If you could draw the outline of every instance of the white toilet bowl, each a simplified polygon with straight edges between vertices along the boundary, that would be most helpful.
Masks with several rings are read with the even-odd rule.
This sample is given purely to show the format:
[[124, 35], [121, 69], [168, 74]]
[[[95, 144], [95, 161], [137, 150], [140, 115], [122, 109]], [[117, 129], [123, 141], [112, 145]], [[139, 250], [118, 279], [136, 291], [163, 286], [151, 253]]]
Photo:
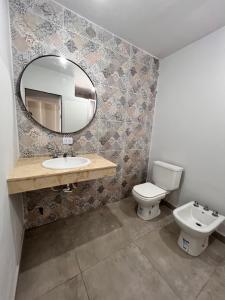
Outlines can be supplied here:
[[159, 203], [169, 192], [174, 190], [178, 188], [180, 183], [181, 176], [183, 168], [159, 161], [154, 161], [153, 166], [152, 179], [155, 184], [148, 182], [134, 186], [132, 192], [133, 195], [138, 204], [137, 215], [144, 220], [150, 220], [156, 217], [160, 214]]
[[156, 217], [160, 214], [159, 204], [161, 200], [161, 199], [166, 198], [165, 197], [167, 193], [166, 191], [156, 186], [149, 182], [148, 182], [146, 183], [145, 183], [134, 186], [132, 193], [134, 197], [138, 204], [137, 215], [144, 220], [148, 220], [152, 219]]
[[220, 224], [225, 220], [225, 217], [214, 212], [210, 210], [206, 210], [200, 205], [192, 201], [186, 204], [175, 209], [173, 213], [176, 223], [180, 226], [181, 230], [180, 235], [178, 240], [178, 244], [182, 250], [193, 256], [198, 256], [207, 248], [208, 244], [208, 239], [211, 233], [215, 231]]

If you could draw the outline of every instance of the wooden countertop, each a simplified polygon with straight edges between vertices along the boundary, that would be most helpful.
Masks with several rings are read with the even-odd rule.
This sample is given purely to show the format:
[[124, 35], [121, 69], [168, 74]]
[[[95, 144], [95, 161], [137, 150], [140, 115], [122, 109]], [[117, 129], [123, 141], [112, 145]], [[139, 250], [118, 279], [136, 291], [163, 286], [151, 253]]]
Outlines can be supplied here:
[[114, 176], [116, 173], [116, 164], [113, 163], [96, 154], [83, 154], [80, 156], [90, 159], [91, 163], [88, 165], [83, 167], [71, 169], [55, 170], [45, 168], [42, 166], [42, 162], [47, 159], [51, 158], [47, 156], [42, 157], [24, 158], [18, 159], [14, 168], [7, 179], [9, 194], [12, 194], [44, 188], [71, 183], [83, 181], [92, 180], [100, 178], [107, 176]]

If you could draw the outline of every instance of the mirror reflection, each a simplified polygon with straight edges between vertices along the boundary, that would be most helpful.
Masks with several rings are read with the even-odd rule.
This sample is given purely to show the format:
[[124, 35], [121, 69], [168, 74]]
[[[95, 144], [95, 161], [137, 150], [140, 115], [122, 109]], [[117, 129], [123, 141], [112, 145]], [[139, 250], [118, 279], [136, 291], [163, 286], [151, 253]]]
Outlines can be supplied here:
[[34, 60], [24, 69], [20, 82], [20, 92], [21, 98], [27, 110], [36, 121], [43, 126], [53, 131], [61, 133], [70, 133], [78, 131], [87, 126], [91, 121], [95, 114], [97, 101], [96, 92], [93, 84], [88, 76], [83, 69], [71, 61], [59, 56], [47, 55]]

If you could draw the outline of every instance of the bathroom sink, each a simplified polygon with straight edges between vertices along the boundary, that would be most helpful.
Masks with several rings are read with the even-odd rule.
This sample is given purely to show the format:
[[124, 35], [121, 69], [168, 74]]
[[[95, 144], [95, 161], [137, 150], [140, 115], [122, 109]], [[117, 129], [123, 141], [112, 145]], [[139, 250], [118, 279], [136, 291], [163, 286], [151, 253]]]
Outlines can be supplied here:
[[42, 166], [49, 169], [70, 169], [82, 167], [89, 165], [92, 162], [88, 159], [83, 157], [59, 157], [61, 158], [57, 158], [46, 160], [42, 163]]

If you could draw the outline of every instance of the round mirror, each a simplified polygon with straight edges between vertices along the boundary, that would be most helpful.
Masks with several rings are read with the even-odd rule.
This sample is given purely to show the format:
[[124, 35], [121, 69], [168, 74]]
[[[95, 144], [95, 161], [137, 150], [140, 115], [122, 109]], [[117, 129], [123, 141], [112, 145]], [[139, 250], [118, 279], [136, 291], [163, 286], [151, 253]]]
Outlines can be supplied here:
[[87, 126], [92, 120], [96, 112], [97, 98], [95, 87], [89, 77], [81, 67], [66, 58], [52, 55], [46, 55], [38, 58], [30, 62], [23, 71], [20, 81], [20, 95], [24, 105], [34, 120], [46, 128], [55, 132], [62, 133], [69, 133], [76, 132]]

